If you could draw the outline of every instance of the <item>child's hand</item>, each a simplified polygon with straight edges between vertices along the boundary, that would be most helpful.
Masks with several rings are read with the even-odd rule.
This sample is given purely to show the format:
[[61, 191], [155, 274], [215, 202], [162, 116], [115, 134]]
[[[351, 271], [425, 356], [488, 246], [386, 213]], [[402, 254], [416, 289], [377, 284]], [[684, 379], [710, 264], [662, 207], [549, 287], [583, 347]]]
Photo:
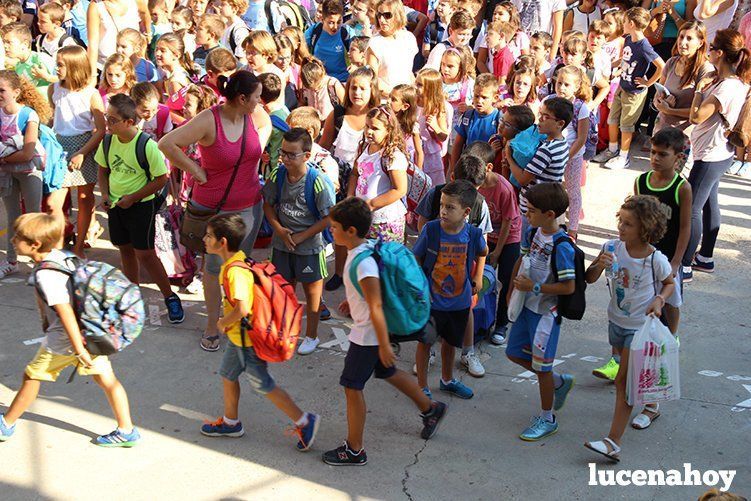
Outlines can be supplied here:
[[496, 153], [502, 151], [503, 149], [503, 144], [501, 138], [497, 135], [493, 135], [490, 140], [490, 144], [493, 149]]
[[281, 232], [277, 232], [277, 235], [282, 241], [285, 245], [290, 251], [294, 251], [295, 247], [296, 247], [296, 243], [292, 237], [293, 234], [291, 230], [287, 228], [281, 228]]
[[77, 354], [76, 356], [79, 361], [84, 367], [89, 368], [93, 366], [93, 361], [90, 354], [89, 353], [84, 347], [82, 351], [82, 352]]
[[458, 105], [457, 110], [460, 113], [464, 113], [468, 108], [468, 107], [465, 102], [463, 102]]
[[31, 68], [31, 73], [35, 78], [50, 82], [54, 81], [55, 79], [44, 67], [40, 66], [35, 66]]
[[636, 87], [645, 88], [648, 86], [648, 80], [642, 77], [634, 77], [634, 83], [638, 86]]
[[500, 253], [496, 253], [495, 251], [489, 254], [486, 258], [486, 264], [489, 265], [494, 266], [496, 265], [500, 255]]
[[227, 329], [227, 328], [224, 324], [224, 317], [220, 317], [222, 318], [219, 318], [216, 324], [216, 327], [219, 332], [225, 333]]
[[439, 128], [437, 120], [437, 117], [434, 115], [430, 115], [426, 117], [426, 124], [429, 128], [433, 132]]
[[342, 315], [342, 316], [346, 316], [349, 317], [350, 315], [350, 309], [349, 304], [347, 300], [345, 300], [341, 302], [337, 308], [338, 313]]
[[506, 142], [504, 149], [504, 154], [506, 158], [512, 158], [513, 150], [510, 141], [508, 142]]
[[101, 196], [101, 207], [105, 209], [105, 210], [109, 210], [112, 207], [111, 202], [109, 195], [103, 194]]
[[303, 241], [307, 239], [303, 233], [304, 232], [299, 232], [291, 235], [291, 238], [295, 245], [299, 244]]
[[604, 267], [602, 268], [607, 268], [613, 264], [613, 257], [612, 253], [608, 252], [602, 252], [598, 258], [598, 265]]
[[125, 195], [119, 199], [116, 205], [121, 208], [126, 209], [130, 208], [136, 201], [132, 194], [129, 195]]
[[383, 345], [379, 345], [379, 358], [383, 366], [388, 368], [394, 366], [396, 357], [391, 347], [390, 343]]
[[80, 154], [81, 153], [76, 153], [76, 154], [72, 156], [68, 166], [68, 170], [71, 171], [80, 170], [82, 163], [84, 159], [84, 155]]
[[268, 152], [264, 151], [261, 156], [261, 160], [262, 164], [269, 164], [270, 162], [270, 156]]
[[517, 275], [514, 281], [514, 287], [522, 292], [528, 292], [532, 291], [534, 284], [531, 279], [524, 275]]
[[514, 102], [512, 98], [506, 98], [508, 99], [504, 99], [499, 102], [499, 107], [509, 107], [514, 105]]
[[646, 316], [652, 315], [658, 318], [661, 316], [662, 309], [666, 303], [665, 299], [658, 295], [652, 301], [646, 311]]

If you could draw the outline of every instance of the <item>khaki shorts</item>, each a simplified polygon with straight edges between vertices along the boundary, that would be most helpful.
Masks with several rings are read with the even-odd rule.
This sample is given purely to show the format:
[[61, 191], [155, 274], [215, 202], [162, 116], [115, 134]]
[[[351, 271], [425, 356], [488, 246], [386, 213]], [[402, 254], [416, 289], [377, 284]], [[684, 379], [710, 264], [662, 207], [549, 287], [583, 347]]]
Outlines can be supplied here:
[[[53, 353], [44, 348], [40, 348], [33, 359], [27, 366], [25, 370], [26, 376], [32, 380], [47, 381], [54, 382], [63, 370], [71, 366], [75, 366], [80, 363], [74, 355], [62, 355]], [[93, 365], [87, 368], [82, 365], [78, 366], [77, 370], [78, 374], [83, 376], [96, 375], [104, 375], [112, 372], [112, 368], [108, 357], [103, 355], [97, 356], [92, 356]]]
[[639, 118], [641, 114], [646, 101], [647, 95], [646, 88], [643, 92], [636, 94], [630, 93], [618, 87], [608, 117], [608, 125], [619, 125], [621, 132], [634, 132]]

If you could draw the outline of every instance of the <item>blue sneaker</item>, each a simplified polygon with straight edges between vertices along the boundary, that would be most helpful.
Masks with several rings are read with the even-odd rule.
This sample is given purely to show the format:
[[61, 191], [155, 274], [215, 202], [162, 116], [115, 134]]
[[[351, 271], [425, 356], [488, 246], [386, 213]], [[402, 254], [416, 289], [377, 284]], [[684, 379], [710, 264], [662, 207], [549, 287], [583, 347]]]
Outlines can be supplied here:
[[539, 416], [534, 417], [531, 425], [522, 432], [519, 436], [523, 441], [538, 441], [557, 432], [558, 430], [558, 421], [550, 422]]
[[175, 324], [183, 322], [185, 317], [183, 308], [180, 299], [177, 294], [173, 294], [165, 299], [165, 305], [167, 306], [169, 322]]
[[140, 434], [136, 428], [134, 427], [130, 434], [126, 434], [117, 429], [108, 434], [97, 437], [96, 441], [96, 445], [104, 447], [125, 447], [127, 448], [135, 446], [141, 438]]
[[433, 398], [431, 390], [427, 386], [423, 388], [422, 389], [423, 393], [430, 399], [432, 400]]
[[320, 416], [315, 414], [309, 413], [308, 416], [308, 423], [302, 427], [296, 427], [296, 431], [299, 437], [299, 439], [296, 445], [297, 449], [302, 452], [309, 450], [314, 442], [320, 422]]
[[238, 438], [244, 436], [244, 430], [241, 422], [239, 420], [233, 427], [223, 421], [223, 417], [219, 417], [215, 422], [208, 422], [203, 424], [200, 431], [204, 436], [219, 437], [231, 437]]
[[331, 313], [326, 304], [322, 301], [320, 304], [319, 318], [321, 321], [325, 321], [331, 319]]
[[449, 384], [445, 384], [441, 379], [440, 384], [440, 390], [449, 393], [453, 394], [458, 397], [464, 399], [468, 399], [472, 398], [474, 394], [472, 390], [461, 382], [453, 378]]
[[4, 414], [0, 414], [0, 442], [3, 442], [9, 439], [13, 434], [15, 430], [16, 425], [8, 426], [4, 419]]
[[554, 403], [553, 410], [558, 410], [562, 409], [565, 404], [567, 396], [573, 387], [575, 383], [575, 379], [572, 375], [568, 374], [562, 374], [561, 379], [563, 380], [562, 385], [554, 390]]

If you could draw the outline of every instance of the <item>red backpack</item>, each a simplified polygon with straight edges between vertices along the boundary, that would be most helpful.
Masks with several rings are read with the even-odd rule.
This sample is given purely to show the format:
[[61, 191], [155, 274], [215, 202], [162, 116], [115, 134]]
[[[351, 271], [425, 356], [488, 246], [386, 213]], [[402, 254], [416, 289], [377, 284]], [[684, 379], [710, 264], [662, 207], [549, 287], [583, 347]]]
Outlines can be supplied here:
[[233, 308], [235, 304], [228, 289], [228, 273], [231, 268], [242, 268], [252, 272], [254, 280], [252, 313], [241, 322], [241, 337], [244, 348], [245, 342], [245, 333], [248, 332], [257, 356], [268, 362], [281, 362], [289, 360], [293, 356], [301, 328], [302, 308], [295, 295], [294, 287], [281, 276], [270, 262], [257, 262], [247, 257], [244, 262], [234, 260], [225, 267], [222, 282], [225, 296]]

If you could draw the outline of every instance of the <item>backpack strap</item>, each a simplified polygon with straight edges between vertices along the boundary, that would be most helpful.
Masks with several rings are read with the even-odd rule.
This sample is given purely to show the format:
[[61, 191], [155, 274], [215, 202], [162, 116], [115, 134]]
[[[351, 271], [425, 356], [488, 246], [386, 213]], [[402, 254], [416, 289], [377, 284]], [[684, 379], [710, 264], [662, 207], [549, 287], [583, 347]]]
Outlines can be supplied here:
[[430, 221], [425, 225], [426, 239], [426, 252], [422, 266], [424, 272], [427, 277], [430, 277], [437, 260], [438, 255], [440, 248], [440, 221]]
[[342, 27], [340, 29], [340, 37], [346, 51], [348, 51], [350, 46], [350, 39], [348, 31]]
[[[467, 225], [469, 232], [469, 239], [467, 249], [467, 266], [466, 271], [468, 275], [471, 273], [472, 267], [476, 257], [478, 249], [477, 248], [477, 243], [479, 239], [483, 238], [482, 231], [480, 228], [470, 224]], [[471, 283], [471, 277], [469, 277], [470, 281]]]
[[224, 266], [224, 272], [222, 276], [222, 287], [225, 297], [231, 306], [233, 307], [236, 305], [236, 301], [231, 297], [231, 292], [229, 288], [229, 281], [228, 277], [230, 269], [235, 268], [242, 268], [251, 271], [250, 265], [244, 261], [233, 261]]
[[440, 209], [440, 200], [441, 194], [445, 184], [438, 184], [434, 188], [433, 196], [431, 206], [430, 220], [434, 220], [438, 218]]
[[483, 202], [485, 202], [485, 198], [476, 190], [476, 195], [470, 213], [469, 217], [469, 221], [471, 225], [475, 226], [479, 225], [482, 219], [482, 214]]
[[330, 76], [327, 85], [327, 91], [332, 105], [339, 105], [340, 103], [339, 99], [336, 92], [336, 84], [338, 81]]
[[319, 176], [318, 169], [312, 165], [308, 165], [305, 182], [304, 193], [305, 198], [308, 209], [313, 215], [317, 221], [321, 219], [320, 211], [318, 210], [315, 198], [315, 184]]
[[17, 125], [22, 134], [25, 134], [28, 121], [30, 114], [32, 110], [29, 106], [22, 106], [17, 115]]
[[[75, 37], [74, 37], [66, 32], [60, 37], [60, 38], [58, 42], [58, 48], [62, 48], [67, 40], [73, 37], [75, 42]], [[46, 36], [46, 34], [42, 36]]]
[[368, 249], [361, 252], [356, 256], [353, 259], [350, 265], [349, 271], [350, 279], [353, 285], [360, 296], [364, 297], [359, 281], [357, 274], [357, 270], [362, 261], [367, 258], [372, 256], [378, 262], [378, 258], [374, 248], [372, 249]]
[[[316, 45], [322, 34], [323, 28], [322, 23], [317, 23], [313, 28], [311, 35], [310, 52], [313, 56], [315, 49]], [[267, 4], [269, 3], [267, 0]]]
[[346, 113], [345, 107], [340, 104], [336, 104], [333, 109], [334, 123], [336, 135], [337, 136], [343, 124], [344, 117]]
[[112, 140], [112, 134], [107, 133], [104, 137], [102, 142], [102, 146], [105, 163], [107, 168], [110, 169], [109, 158], [109, 151], [111, 146]]
[[283, 133], [289, 132], [290, 126], [281, 117], [274, 115], [270, 115], [272, 126]]
[[136, 158], [139, 165], [144, 171], [149, 182], [153, 180], [153, 178], [150, 172], [150, 166], [146, 152], [147, 143], [153, 139], [147, 134], [141, 132], [136, 140], [136, 149], [135, 147]]
[[287, 175], [287, 170], [283, 163], [279, 162], [277, 165], [276, 174], [276, 199], [276, 206], [280, 205], [280, 202], [284, 183], [285, 183]]
[[168, 118], [170, 114], [170, 109], [165, 105], [159, 103], [156, 115], [156, 134], [158, 139], [163, 137], [166, 124]]

